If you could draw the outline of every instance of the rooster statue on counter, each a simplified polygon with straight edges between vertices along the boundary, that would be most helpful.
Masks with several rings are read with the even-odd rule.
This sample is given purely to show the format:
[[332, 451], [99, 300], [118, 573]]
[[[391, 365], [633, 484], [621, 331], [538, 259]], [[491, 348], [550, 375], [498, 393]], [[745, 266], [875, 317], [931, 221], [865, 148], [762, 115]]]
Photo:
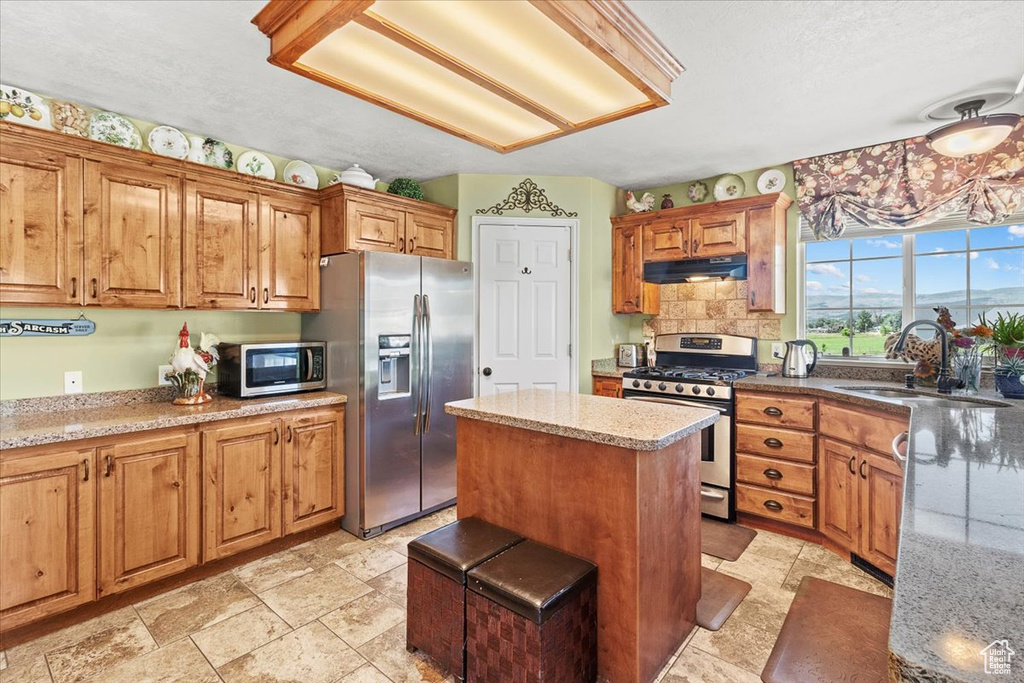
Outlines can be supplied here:
[[212, 397], [204, 391], [205, 376], [217, 363], [219, 358], [216, 346], [221, 341], [213, 334], [202, 333], [199, 345], [193, 349], [190, 340], [190, 333], [185, 322], [179, 333], [179, 342], [170, 359], [173, 372], [167, 374], [166, 378], [178, 389], [179, 396], [172, 402], [177, 405], [198, 405], [211, 401]]

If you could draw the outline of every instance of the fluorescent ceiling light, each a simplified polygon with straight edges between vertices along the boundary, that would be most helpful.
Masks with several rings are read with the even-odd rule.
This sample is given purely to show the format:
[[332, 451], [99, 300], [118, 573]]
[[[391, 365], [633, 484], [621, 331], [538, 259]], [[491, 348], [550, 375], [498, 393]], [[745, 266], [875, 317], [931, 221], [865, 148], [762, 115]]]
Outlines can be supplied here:
[[252, 21], [272, 40], [269, 62], [481, 145], [507, 152], [668, 104], [672, 82], [683, 68], [619, 0], [367, 0], [318, 1], [314, 0], [272, 0]]

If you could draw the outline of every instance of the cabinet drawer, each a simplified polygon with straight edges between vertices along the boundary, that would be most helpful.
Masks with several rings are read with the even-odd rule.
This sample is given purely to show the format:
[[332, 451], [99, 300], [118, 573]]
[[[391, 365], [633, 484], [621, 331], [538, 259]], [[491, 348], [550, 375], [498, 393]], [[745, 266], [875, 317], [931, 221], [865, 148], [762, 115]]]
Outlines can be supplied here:
[[773, 519], [792, 524], [809, 528], [815, 528], [814, 511], [814, 500], [806, 497], [743, 484], [736, 484], [736, 507], [738, 511]]
[[813, 497], [815, 492], [815, 466], [740, 453], [736, 454], [737, 467], [736, 476], [737, 480], [767, 488], [801, 494]]
[[810, 463], [815, 463], [815, 435], [812, 433], [744, 424], [736, 424], [736, 451]]
[[809, 399], [784, 397], [777, 394], [736, 393], [736, 421], [800, 429], [813, 430], [815, 425], [815, 400]]
[[909, 422], [907, 418], [860, 408], [847, 407], [824, 401], [820, 406], [821, 414], [820, 433], [846, 442], [856, 446], [865, 447], [891, 458], [891, 443], [897, 435], [908, 429]]

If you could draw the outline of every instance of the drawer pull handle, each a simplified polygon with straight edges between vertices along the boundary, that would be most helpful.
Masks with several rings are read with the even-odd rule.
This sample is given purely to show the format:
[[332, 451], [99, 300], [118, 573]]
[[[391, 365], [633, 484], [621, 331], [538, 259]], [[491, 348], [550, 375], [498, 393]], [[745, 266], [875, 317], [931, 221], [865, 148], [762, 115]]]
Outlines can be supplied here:
[[77, 297], [77, 277], [72, 277], [71, 280], [72, 291], [71, 292], [71, 298], [73, 299]]
[[114, 466], [113, 459], [111, 455], [105, 455], [105, 471], [104, 476], [108, 478], [113, 474]]
[[783, 413], [782, 410], [774, 406], [771, 406], [764, 408], [763, 413], [766, 415], [776, 417], [782, 416]]
[[286, 427], [286, 442], [291, 444], [292, 440], [292, 428], [290, 425]]
[[856, 459], [856, 456], [850, 456], [848, 463], [848, 468], [851, 475], [855, 475], [856, 473], [854, 467], [854, 463]]
[[862, 460], [859, 467], [859, 470], [861, 478], [866, 480], [867, 476], [864, 470], [864, 468], [867, 464], [867, 460]]
[[783, 506], [775, 500], [768, 500], [764, 502], [764, 507], [770, 510], [775, 511], [783, 511]]
[[269, 290], [266, 286], [264, 289], [263, 287], [263, 303], [266, 303], [265, 304], [269, 302]]
[[273, 432], [274, 438], [273, 445], [278, 445], [280, 441], [280, 435], [278, 427], [274, 427]]
[[782, 473], [777, 470], [773, 468], [768, 468], [763, 471], [764, 476], [770, 479], [777, 480], [781, 480], [783, 477]]
[[96, 278], [91, 278], [91, 295], [94, 299], [98, 297], [97, 291], [97, 287], [98, 283]]
[[256, 288], [251, 286], [250, 291], [250, 300], [251, 304], [256, 302]]
[[764, 439], [764, 445], [771, 448], [782, 448], [783, 444], [781, 440], [772, 437]]
[[83, 459], [84, 471], [84, 476], [83, 481], [88, 483], [90, 475], [90, 463], [89, 459]]

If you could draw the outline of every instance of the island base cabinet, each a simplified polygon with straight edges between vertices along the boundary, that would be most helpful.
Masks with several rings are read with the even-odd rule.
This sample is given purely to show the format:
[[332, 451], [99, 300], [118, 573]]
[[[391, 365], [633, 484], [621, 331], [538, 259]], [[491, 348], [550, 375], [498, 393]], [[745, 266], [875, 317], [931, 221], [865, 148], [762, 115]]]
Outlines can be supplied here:
[[99, 491], [99, 596], [120, 592], [185, 570], [197, 564], [199, 540], [199, 434], [189, 433], [129, 442], [100, 449], [98, 481]]
[[281, 478], [280, 474], [282, 429], [281, 420], [258, 419], [233, 426], [205, 430], [203, 436], [203, 500], [204, 562], [225, 557], [263, 544], [281, 536], [282, 531], [280, 502]]
[[95, 599], [95, 450], [89, 449], [64, 451], [0, 462], [0, 624], [7, 630], [74, 607]]
[[284, 533], [288, 534], [314, 527], [344, 515], [344, 453], [343, 434], [344, 410], [320, 410], [288, 421], [285, 426], [285, 443], [283, 453], [283, 514]]

